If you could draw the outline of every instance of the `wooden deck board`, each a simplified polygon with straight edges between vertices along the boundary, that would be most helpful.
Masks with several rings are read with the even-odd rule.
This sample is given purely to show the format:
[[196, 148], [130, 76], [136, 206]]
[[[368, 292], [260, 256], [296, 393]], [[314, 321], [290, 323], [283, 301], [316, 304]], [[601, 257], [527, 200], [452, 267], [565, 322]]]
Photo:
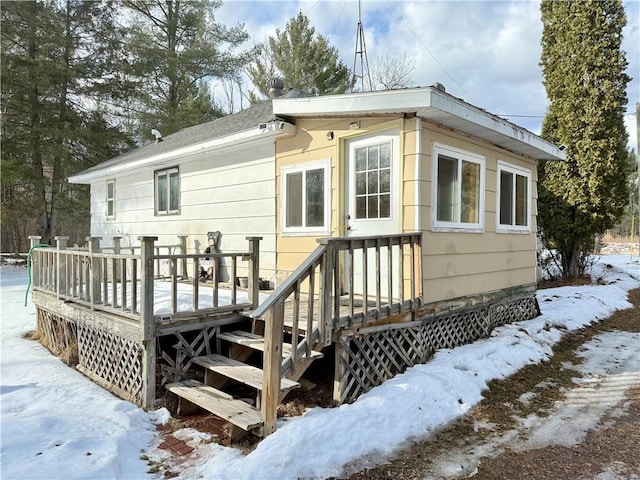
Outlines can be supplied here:
[[[217, 354], [206, 355], [208, 356], [195, 357], [192, 361], [197, 364], [212, 371], [244, 384], [248, 385], [259, 390], [263, 390], [263, 371], [260, 369]], [[300, 387], [299, 383], [282, 377], [280, 388], [281, 392]]]
[[209, 411], [223, 419], [243, 429], [248, 431], [262, 426], [263, 424], [260, 411], [249, 405], [243, 401], [234, 399], [232, 396], [225, 393], [212, 387], [204, 385], [194, 380], [186, 380], [166, 385], [166, 389], [187, 400]]
[[[232, 332], [225, 332], [218, 334], [218, 338], [259, 351], [264, 351], [265, 341], [263, 336], [244, 331], [234, 331]], [[292, 351], [292, 345], [288, 343], [283, 343], [282, 348], [283, 358], [291, 355]], [[322, 358], [323, 354], [321, 352], [311, 351], [311, 357], [316, 358]]]

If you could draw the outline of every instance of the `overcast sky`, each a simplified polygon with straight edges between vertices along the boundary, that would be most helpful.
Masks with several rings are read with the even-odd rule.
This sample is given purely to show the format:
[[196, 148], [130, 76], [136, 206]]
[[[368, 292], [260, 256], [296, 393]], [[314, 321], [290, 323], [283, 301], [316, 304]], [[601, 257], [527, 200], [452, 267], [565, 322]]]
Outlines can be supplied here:
[[[448, 92], [492, 113], [508, 117], [514, 122], [538, 134], [547, 103], [539, 62], [541, 50], [540, 42], [542, 31], [538, 1], [502, 1], [362, 0], [362, 14], [367, 54], [370, 65], [378, 56], [408, 54], [415, 62], [413, 86], [426, 86], [437, 81], [443, 84]], [[228, 26], [243, 22], [251, 38], [249, 44], [264, 42], [277, 28], [284, 29], [288, 20], [301, 11], [308, 16], [316, 31], [328, 38], [331, 45], [337, 47], [344, 63], [353, 69], [356, 46], [358, 0], [252, 0], [226, 0], [216, 14], [217, 20]], [[640, 99], [640, 1], [624, 1], [627, 18], [623, 46], [629, 62], [628, 74], [634, 78], [628, 87], [629, 102], [625, 121], [631, 134], [630, 145], [636, 146], [636, 126], [635, 105]]]

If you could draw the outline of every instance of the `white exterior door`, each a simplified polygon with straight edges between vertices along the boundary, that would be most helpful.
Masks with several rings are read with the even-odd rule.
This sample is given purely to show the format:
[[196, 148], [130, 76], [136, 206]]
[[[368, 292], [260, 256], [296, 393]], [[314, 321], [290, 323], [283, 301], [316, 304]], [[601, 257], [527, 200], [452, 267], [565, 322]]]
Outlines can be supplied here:
[[[345, 224], [348, 236], [358, 237], [400, 233], [399, 192], [400, 188], [399, 167], [399, 134], [397, 130], [378, 133], [350, 140], [346, 144], [347, 162], [346, 201]], [[346, 285], [356, 294], [364, 294], [363, 261], [362, 251], [354, 254], [353, 283], [350, 287], [350, 274], [347, 261], [347, 278]], [[366, 292], [368, 297], [377, 295], [377, 274], [375, 248], [369, 248], [367, 252], [367, 285]], [[380, 273], [381, 297], [388, 298], [388, 252], [385, 246], [380, 253]], [[396, 269], [398, 258], [397, 248], [392, 258], [392, 267]], [[393, 291], [397, 292], [397, 280], [394, 279]]]

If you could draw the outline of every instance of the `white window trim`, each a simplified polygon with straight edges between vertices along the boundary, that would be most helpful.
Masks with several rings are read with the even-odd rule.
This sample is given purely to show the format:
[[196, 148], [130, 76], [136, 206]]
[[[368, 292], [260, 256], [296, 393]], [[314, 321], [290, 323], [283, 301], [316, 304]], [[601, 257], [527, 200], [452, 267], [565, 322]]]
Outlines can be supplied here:
[[[280, 207], [281, 229], [283, 236], [306, 236], [310, 234], [324, 234], [329, 235], [331, 230], [330, 222], [331, 204], [331, 158], [308, 162], [281, 167], [281, 174], [280, 182], [281, 190], [281, 203]], [[287, 187], [286, 176], [289, 174], [319, 169], [320, 168], [324, 169], [324, 194], [325, 198], [324, 211], [324, 227], [286, 227]], [[303, 218], [306, 214], [306, 210], [303, 207]]]
[[[111, 179], [106, 181], [106, 190], [105, 194], [106, 198], [106, 210], [105, 215], [107, 220], [112, 220], [116, 218], [116, 179]], [[112, 190], [113, 196], [109, 199], [109, 184], [112, 184]], [[112, 204], [112, 215], [109, 215], [109, 205], [110, 201]]]
[[[531, 221], [532, 175], [531, 170], [499, 160], [497, 164], [496, 181], [496, 233], [531, 233]], [[527, 226], [509, 225], [500, 224], [500, 216], [501, 183], [500, 179], [502, 171], [506, 171], [516, 175], [527, 177]], [[516, 194], [514, 185], [514, 196]], [[513, 206], [515, 207], [515, 197]]]
[[[169, 168], [161, 169], [154, 171], [154, 203], [155, 215], [158, 216], [175, 215], [180, 214], [181, 202], [181, 182], [179, 170], [179, 167], [171, 167]], [[170, 187], [170, 178], [169, 174], [173, 172], [178, 172], [178, 209], [174, 210], [159, 210], [159, 199], [158, 178], [159, 174], [165, 173], [167, 177], [167, 184], [169, 189], [167, 199], [168, 208], [171, 204]]]
[[[484, 156], [443, 144], [434, 143], [432, 155], [432, 195], [431, 218], [431, 227], [433, 231], [454, 232], [485, 233], [485, 176], [486, 160]], [[478, 219], [478, 223], [446, 222], [437, 220], [437, 210], [438, 190], [437, 186], [438, 172], [438, 156], [440, 154], [457, 159], [459, 162], [463, 160], [481, 165], [480, 166], [480, 193]], [[458, 169], [460, 176], [462, 169]]]

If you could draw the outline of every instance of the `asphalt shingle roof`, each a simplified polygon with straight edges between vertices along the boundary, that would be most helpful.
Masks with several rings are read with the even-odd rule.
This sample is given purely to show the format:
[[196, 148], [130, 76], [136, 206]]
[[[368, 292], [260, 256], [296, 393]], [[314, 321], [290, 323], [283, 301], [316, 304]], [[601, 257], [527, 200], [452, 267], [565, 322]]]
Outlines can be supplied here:
[[[271, 100], [267, 100], [236, 113], [218, 118], [212, 121], [184, 129], [163, 138], [163, 142], [154, 142], [135, 149], [76, 174], [81, 175], [101, 170], [105, 168], [123, 164], [173, 151], [182, 148], [255, 128], [260, 124], [275, 120]], [[286, 98], [293, 98], [307, 96], [304, 92], [297, 90], [290, 90], [282, 96]]]

